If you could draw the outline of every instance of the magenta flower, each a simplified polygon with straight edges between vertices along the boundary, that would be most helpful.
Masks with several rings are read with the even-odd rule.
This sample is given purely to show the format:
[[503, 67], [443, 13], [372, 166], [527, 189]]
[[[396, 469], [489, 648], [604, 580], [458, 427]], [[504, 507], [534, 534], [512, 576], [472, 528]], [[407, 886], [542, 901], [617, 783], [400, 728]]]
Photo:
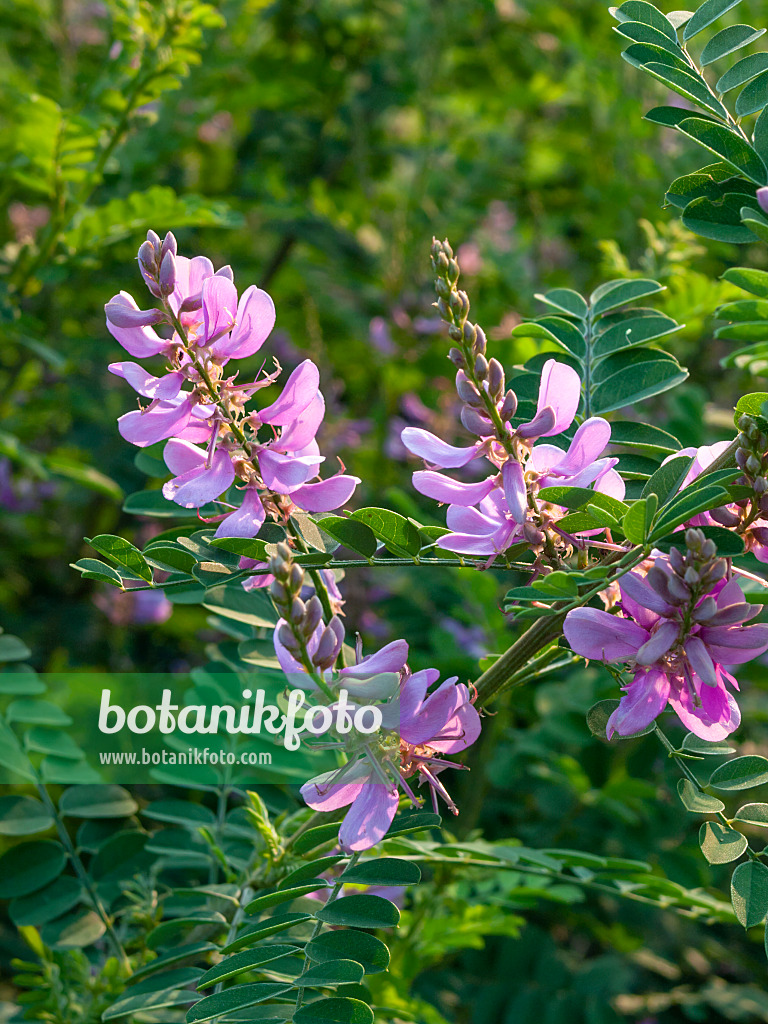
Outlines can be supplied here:
[[698, 596], [684, 585], [667, 560], [659, 557], [645, 577], [633, 572], [620, 579], [622, 614], [612, 614], [593, 608], [579, 608], [568, 613], [563, 630], [572, 650], [588, 659], [610, 663], [625, 662], [634, 675], [607, 726], [607, 735], [631, 735], [645, 729], [669, 704], [689, 731], [706, 740], [721, 740], [736, 729], [740, 720], [739, 709], [725, 684], [738, 688], [737, 682], [724, 666], [745, 663], [768, 649], [768, 625], [743, 625], [760, 612], [760, 606], [748, 605], [736, 580], [716, 582]]
[[410, 779], [429, 787], [433, 809], [438, 810], [438, 795], [455, 815], [459, 812], [438, 775], [448, 767], [458, 767], [443, 756], [460, 752], [475, 742], [480, 733], [480, 718], [470, 701], [467, 687], [449, 678], [427, 696], [427, 691], [440, 677], [435, 669], [426, 669], [411, 675], [405, 669], [397, 701], [391, 704], [389, 717], [385, 714], [385, 728], [388, 733], [399, 733], [399, 754], [396, 759], [391, 752], [391, 744], [384, 745], [378, 756], [369, 749], [363, 756], [340, 769], [317, 777], [304, 785], [301, 790], [304, 800], [315, 810], [328, 811], [350, 806], [339, 831], [339, 843], [345, 851], [362, 851], [374, 846], [386, 835], [398, 808], [401, 788], [416, 806], [422, 802], [411, 789]]

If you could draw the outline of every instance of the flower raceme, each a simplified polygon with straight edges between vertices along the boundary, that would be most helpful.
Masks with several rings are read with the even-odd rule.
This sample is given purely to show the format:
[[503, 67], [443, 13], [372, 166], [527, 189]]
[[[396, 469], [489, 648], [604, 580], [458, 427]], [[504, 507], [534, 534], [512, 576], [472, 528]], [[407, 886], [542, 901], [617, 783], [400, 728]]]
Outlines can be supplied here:
[[536, 413], [532, 420], [513, 429], [509, 421], [517, 406], [512, 390], [496, 400], [496, 408], [505, 433], [503, 444], [489, 419], [463, 417], [463, 422], [480, 432], [478, 441], [470, 447], [453, 447], [422, 428], [406, 427], [401, 436], [406, 447], [432, 467], [454, 470], [484, 456], [494, 471], [479, 482], [459, 482], [432, 468], [413, 473], [414, 488], [424, 495], [448, 505], [447, 524], [451, 532], [437, 541], [439, 547], [466, 554], [496, 556], [515, 543], [524, 542], [536, 547], [544, 543], [547, 530], [557, 531], [556, 522], [568, 511], [536, 498], [540, 489], [557, 485], [588, 487], [617, 498], [624, 498], [624, 483], [614, 468], [618, 459], [600, 457], [610, 439], [610, 425], [600, 417], [591, 417], [579, 426], [567, 450], [550, 443], [535, 444], [541, 438], [561, 434], [572, 425], [580, 401], [581, 384], [578, 374], [569, 366], [550, 359], [543, 368]]
[[414, 782], [428, 787], [436, 810], [438, 795], [454, 814], [459, 812], [438, 775], [447, 768], [458, 767], [445, 757], [464, 750], [479, 738], [480, 718], [471, 701], [468, 688], [451, 678], [429, 692], [440, 677], [434, 668], [412, 673], [407, 664], [409, 649], [406, 640], [396, 640], [372, 655], [363, 656], [359, 641], [353, 664], [339, 666], [345, 631], [336, 613], [327, 623], [317, 594], [303, 601], [304, 573], [287, 544], [280, 542], [268, 565], [273, 579], [269, 589], [281, 616], [275, 628], [274, 643], [277, 658], [292, 685], [325, 697], [332, 711], [342, 702], [347, 709], [375, 703], [382, 712], [382, 726], [375, 735], [348, 733], [338, 736], [348, 763], [305, 784], [300, 792], [314, 810], [328, 811], [350, 806], [338, 834], [342, 847], [351, 851], [368, 849], [382, 839], [392, 822], [403, 790], [414, 804], [422, 804], [412, 788]]
[[[108, 369], [128, 382], [149, 404], [119, 418], [121, 436], [141, 448], [165, 440], [164, 460], [174, 476], [163, 488], [165, 497], [187, 508], [198, 508], [223, 496], [235, 482], [244, 493], [240, 505], [221, 515], [217, 536], [255, 536], [269, 513], [276, 518], [288, 516], [294, 506], [309, 512], [333, 511], [349, 500], [359, 480], [342, 472], [323, 480], [318, 477], [322, 461], [316, 439], [325, 411], [317, 367], [308, 358], [293, 371], [277, 399], [258, 410], [246, 408], [256, 393], [273, 385], [280, 373], [259, 373], [252, 382], [240, 383], [228, 363], [256, 355], [273, 329], [276, 311], [268, 293], [251, 285], [239, 298], [229, 266], [215, 271], [207, 257], [180, 257], [173, 234], [162, 240], [151, 231], [139, 251], [139, 267], [152, 295], [161, 299], [162, 308], [140, 310], [131, 296], [123, 291], [105, 306], [108, 330], [129, 353], [138, 358], [163, 357], [166, 371], [156, 377], [136, 361], [112, 363]], [[161, 337], [153, 328], [166, 324], [168, 337]]]
[[768, 649], [768, 625], [744, 625], [760, 612], [760, 606], [748, 605], [736, 580], [727, 578], [727, 561], [715, 558], [715, 545], [697, 528], [685, 531], [686, 553], [673, 547], [668, 558], [659, 555], [643, 575], [633, 571], [620, 578], [620, 615], [591, 608], [578, 608], [568, 613], [563, 628], [572, 650], [588, 659], [610, 663], [625, 662], [633, 675], [620, 702], [607, 724], [607, 735], [629, 736], [645, 729], [669, 704], [689, 731], [706, 740], [721, 740], [736, 729], [740, 721], [740, 711], [727, 686], [738, 689], [737, 680], [724, 668], [749, 661]]

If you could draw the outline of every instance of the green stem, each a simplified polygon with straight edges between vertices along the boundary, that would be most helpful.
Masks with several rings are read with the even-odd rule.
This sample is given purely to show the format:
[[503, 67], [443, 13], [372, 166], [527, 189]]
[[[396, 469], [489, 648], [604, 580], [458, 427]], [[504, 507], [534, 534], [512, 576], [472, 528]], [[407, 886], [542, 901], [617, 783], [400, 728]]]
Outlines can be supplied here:
[[130, 962], [120, 940], [115, 931], [111, 920], [78, 855], [67, 830], [59, 815], [58, 810], [51, 799], [43, 782], [38, 776], [36, 782], [36, 788], [44, 804], [54, 821], [60, 840], [68, 855], [79, 880], [87, 894], [94, 911], [102, 922], [105, 928], [105, 932], [115, 954], [128, 974], [132, 973]]

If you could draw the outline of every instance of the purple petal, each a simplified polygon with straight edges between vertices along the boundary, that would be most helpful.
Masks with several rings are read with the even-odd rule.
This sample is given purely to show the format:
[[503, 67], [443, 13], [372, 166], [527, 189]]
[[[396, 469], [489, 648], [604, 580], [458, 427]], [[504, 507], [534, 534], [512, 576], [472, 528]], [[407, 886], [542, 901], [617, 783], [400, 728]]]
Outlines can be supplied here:
[[186, 299], [201, 292], [204, 280], [214, 275], [212, 262], [206, 257], [200, 255], [191, 259], [176, 255], [176, 282], [173, 294], [170, 297], [169, 301], [174, 313], [178, 314], [182, 302]]
[[[676, 713], [685, 727], [699, 737], [706, 740], [715, 741], [723, 740], [735, 730], [740, 723], [740, 713], [737, 705], [731, 694], [727, 695], [728, 710], [730, 717], [723, 721], [710, 719], [706, 713], [703, 706], [699, 707], [695, 706], [687, 687], [681, 686], [678, 691], [670, 692], [669, 703]], [[714, 688], [705, 687], [704, 689], [714, 692]]]
[[118, 429], [124, 439], [139, 447], [145, 447], [170, 437], [185, 428], [191, 415], [191, 401], [186, 398], [180, 401], [160, 402], [145, 410], [134, 410], [118, 418]]
[[438, 472], [430, 470], [414, 472], [413, 477], [413, 486], [420, 493], [440, 502], [468, 506], [474, 505], [488, 495], [494, 487], [494, 476], [478, 482], [468, 483], [455, 481]]
[[569, 447], [566, 457], [558, 468], [563, 475], [580, 473], [599, 458], [610, 439], [611, 433], [611, 427], [607, 421], [599, 417], [592, 417], [580, 425]]
[[363, 679], [385, 672], [400, 672], [405, 667], [409, 650], [408, 642], [402, 639], [391, 642], [377, 652], [364, 658], [358, 665], [346, 667], [339, 672], [340, 677]]
[[268, 293], [252, 285], [241, 296], [237, 311], [237, 323], [229, 336], [214, 344], [213, 348], [217, 355], [232, 358], [245, 358], [257, 353], [273, 329], [276, 318], [275, 306]]
[[623, 500], [625, 496], [626, 490], [625, 482], [616, 470], [611, 467], [604, 470], [596, 480], [594, 486], [594, 490], [608, 496]]
[[402, 431], [401, 438], [404, 445], [411, 453], [422, 458], [429, 464], [445, 468], [458, 468], [466, 465], [477, 456], [480, 445], [476, 444], [466, 448], [451, 446], [433, 434], [421, 428], [407, 427]]
[[[169, 342], [159, 337], [152, 327], [147, 326], [131, 327], [118, 327], [111, 323], [107, 316], [107, 327], [110, 333], [129, 354], [138, 358], [145, 358], [162, 353], [167, 349]], [[130, 310], [138, 309], [136, 302], [131, 295], [123, 291], [112, 299], [108, 306], [120, 304]]]
[[637, 673], [620, 702], [618, 707], [609, 718], [606, 729], [609, 740], [615, 731], [622, 736], [629, 736], [641, 731], [653, 722], [664, 709], [670, 696], [670, 680], [662, 670], [651, 669]]
[[528, 507], [528, 497], [523, 468], [518, 462], [509, 459], [502, 468], [502, 478], [505, 498], [511, 515], [515, 522], [520, 525], [526, 523]]
[[563, 631], [572, 649], [577, 653], [591, 660], [610, 661], [620, 661], [632, 658], [649, 637], [648, 631], [630, 620], [596, 609], [588, 608], [579, 608], [571, 611], [566, 616]]
[[453, 533], [440, 537], [437, 542], [437, 546], [444, 549], [467, 555], [489, 556], [503, 552], [508, 546], [516, 528], [514, 523], [505, 523], [489, 536], [477, 536], [469, 534]]
[[638, 650], [636, 656], [636, 661], [638, 665], [648, 666], [652, 665], [658, 661], [668, 652], [678, 639], [680, 631], [679, 623], [665, 619]]
[[425, 698], [428, 687], [438, 680], [440, 674], [434, 669], [424, 669], [412, 674], [405, 679], [399, 694], [398, 703], [399, 716], [398, 723], [400, 728], [413, 719]]
[[717, 677], [714, 664], [704, 643], [696, 636], [690, 636], [685, 643], [685, 652], [689, 663], [694, 672], [708, 688], [716, 685]]
[[291, 499], [300, 508], [309, 512], [323, 512], [336, 510], [348, 502], [352, 496], [357, 485], [361, 482], [359, 478], [349, 475], [339, 474], [325, 480], [305, 485], [291, 492]]
[[399, 803], [399, 795], [396, 785], [388, 786], [380, 782], [367, 782], [355, 799], [342, 824], [339, 833], [339, 843], [345, 851], [360, 851], [369, 849], [377, 844], [384, 837], [392, 823]]
[[502, 519], [493, 519], [474, 508], [466, 508], [460, 505], [451, 505], [448, 510], [446, 518], [448, 528], [456, 532], [482, 536], [489, 536], [497, 532], [500, 526], [504, 524]]
[[318, 391], [313, 399], [296, 420], [287, 425], [282, 431], [278, 440], [272, 442], [272, 447], [276, 450], [285, 452], [300, 450], [313, 441], [323, 420], [325, 411], [325, 404], [322, 394]]
[[554, 411], [555, 419], [553, 427], [539, 436], [552, 436], [561, 433], [571, 425], [577, 411], [581, 394], [581, 383], [578, 373], [570, 366], [552, 359], [544, 365], [541, 378], [537, 409], [538, 413], [549, 407]]
[[307, 358], [291, 374], [280, 396], [275, 402], [257, 413], [262, 422], [278, 425], [287, 425], [296, 419], [314, 399], [318, 392], [319, 382], [319, 370], [311, 360]]
[[[672, 614], [672, 609], [644, 578], [635, 573], [628, 573], [623, 576], [619, 582], [622, 598], [628, 598], [642, 609], [649, 610], [661, 616], [666, 616]], [[635, 617], [633, 608], [628, 608], [631, 614]]]
[[137, 393], [151, 399], [169, 400], [175, 398], [178, 394], [184, 381], [184, 375], [180, 371], [167, 374], [161, 377], [156, 377], [149, 373], [145, 368], [134, 362], [121, 362], [108, 364], [108, 371], [126, 380]]
[[323, 456], [313, 455], [301, 457], [294, 455], [285, 455], [267, 448], [262, 450], [259, 454], [259, 466], [263, 480], [267, 486], [283, 493], [288, 493], [300, 486], [316, 474], [317, 468], [324, 460]]
[[240, 508], [228, 515], [220, 524], [216, 532], [215, 537], [255, 537], [265, 520], [266, 514], [257, 490], [253, 488], [248, 488]]
[[351, 804], [359, 795], [363, 787], [370, 780], [371, 768], [363, 760], [350, 767], [347, 771], [342, 773], [337, 769], [325, 773], [314, 778], [301, 787], [301, 796], [309, 806], [318, 811], [332, 811]]
[[206, 462], [207, 453], [190, 442], [176, 438], [171, 438], [164, 448], [163, 458], [170, 471], [176, 476], [194, 469], [202, 468]]
[[204, 337], [206, 342], [223, 333], [229, 332], [235, 324], [237, 309], [237, 291], [233, 283], [225, 277], [215, 276], [205, 279], [202, 288], [203, 303]]
[[186, 508], [197, 508], [219, 497], [232, 483], [235, 477], [235, 472], [229, 454], [223, 450], [217, 450], [212, 458], [210, 467], [195, 467], [167, 482], [163, 488], [163, 493], [166, 498]]

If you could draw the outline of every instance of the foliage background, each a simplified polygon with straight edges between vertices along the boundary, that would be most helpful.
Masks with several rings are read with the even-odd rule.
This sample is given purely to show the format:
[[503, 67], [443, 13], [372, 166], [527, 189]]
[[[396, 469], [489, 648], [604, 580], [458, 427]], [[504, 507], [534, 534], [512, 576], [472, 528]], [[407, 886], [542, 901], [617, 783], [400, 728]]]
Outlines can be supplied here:
[[[669, 180], [692, 168], [687, 144], [640, 118], [665, 92], [624, 64], [606, 7], [588, 0], [287, 0], [229, 0], [216, 6], [226, 26], [205, 28], [199, 63], [176, 91], [163, 91], [144, 105], [125, 141], [112, 152], [90, 203], [108, 210], [72, 233], [26, 284], [21, 328], [6, 315], [0, 357], [0, 601], [3, 628], [26, 639], [38, 669], [170, 670], [203, 663], [205, 643], [217, 639], [202, 609], [150, 607], [82, 581], [67, 565], [88, 552], [81, 538], [105, 532], [145, 539], [151, 526], [121, 512], [121, 496], [145, 486], [114, 421], [133, 401], [127, 388], [105, 370], [122, 353], [104, 328], [103, 304], [122, 287], [141, 295], [134, 255], [145, 229], [175, 230], [181, 250], [233, 265], [240, 287], [255, 281], [271, 291], [279, 313], [272, 349], [288, 368], [308, 354], [319, 363], [330, 411], [321, 444], [365, 480], [357, 500], [438, 521], [408, 485], [411, 471], [397, 437], [406, 423], [446, 427], [456, 420], [445, 338], [433, 314], [428, 249], [432, 234], [449, 238], [458, 250], [474, 311], [507, 368], [534, 354], [533, 343], [508, 337], [518, 318], [538, 312], [532, 293], [558, 284], [586, 290], [608, 277], [635, 271], [665, 280], [661, 309], [688, 326], [668, 346], [692, 372], [688, 385], [657, 402], [653, 418], [689, 445], [729, 436], [734, 397], [763, 386], [718, 367], [729, 343], [714, 340], [711, 310], [732, 292], [717, 279], [730, 264], [766, 265], [765, 251], [694, 240], [659, 203]], [[573, 886], [556, 901], [523, 891], [509, 872], [499, 879], [438, 879], [434, 905], [396, 961], [419, 995], [456, 1023], [768, 1020], [763, 953], [749, 937]], [[594, 669], [509, 694], [488, 727], [456, 794], [463, 811], [452, 831], [649, 860], [686, 887], [721, 885], [726, 875], [700, 858], [694, 819], [684, 818], [673, 792], [676, 778], [650, 738], [609, 748], [589, 736], [582, 715], [595, 700], [613, 694], [611, 678]], [[51, 216], [45, 180], [45, 104], [51, 100], [87, 118], [99, 105], [99, 84], [120, 57], [113, 34], [138, 15], [138, 3], [74, 0], [5, 0], [0, 5], [2, 257], [11, 272]], [[369, 648], [401, 635], [411, 642], [413, 667], [437, 664], [445, 674], [473, 677], [478, 658], [503, 648], [508, 631], [498, 607], [505, 585], [498, 573], [375, 572], [347, 578], [347, 628], [360, 630]], [[768, 738], [768, 682], [759, 663], [747, 680], [742, 752], [764, 747]], [[0, 932], [0, 959], [19, 954], [19, 941], [8, 926]], [[766, 20], [765, 4], [744, 3], [738, 20]]]

